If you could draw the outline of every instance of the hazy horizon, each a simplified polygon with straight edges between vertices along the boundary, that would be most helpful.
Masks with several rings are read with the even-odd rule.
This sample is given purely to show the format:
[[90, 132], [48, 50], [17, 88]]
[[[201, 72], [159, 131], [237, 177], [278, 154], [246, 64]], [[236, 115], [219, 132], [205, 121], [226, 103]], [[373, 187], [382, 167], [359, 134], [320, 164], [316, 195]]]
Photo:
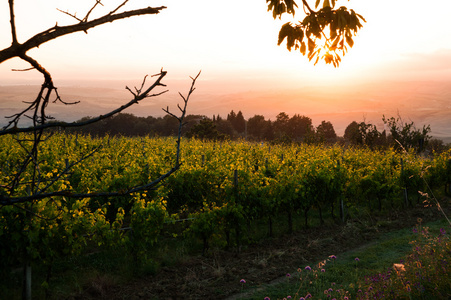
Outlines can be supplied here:
[[[258, 114], [273, 120], [278, 113], [307, 115], [317, 126], [322, 120], [331, 121], [340, 136], [347, 125], [354, 120], [374, 123], [381, 130], [383, 115], [395, 117], [398, 113], [407, 121], [413, 120], [418, 127], [431, 123], [432, 135], [451, 138], [451, 39], [443, 38], [451, 35], [450, 1], [434, 0], [426, 3], [415, 0], [409, 2], [382, 0], [376, 3], [365, 1], [337, 1], [337, 6], [345, 5], [363, 16], [367, 21], [354, 39], [354, 45], [343, 58], [338, 69], [320, 62], [315, 66], [297, 51], [288, 52], [285, 44], [277, 46], [278, 31], [284, 22], [297, 22], [297, 17], [302, 18], [302, 6], [294, 18], [288, 17], [274, 20], [265, 3], [259, 0], [218, 2], [205, 0], [186, 1], [182, 0], [157, 1], [151, 5], [168, 7], [157, 15], [136, 17], [100, 26], [85, 33], [77, 33], [51, 41], [27, 52], [50, 72], [65, 101], [83, 100], [80, 105], [64, 108], [59, 104], [51, 104], [48, 108], [49, 115], [64, 119], [100, 114], [129, 101], [130, 95], [124, 87], [140, 86], [143, 76], [158, 73], [162, 68], [168, 72], [163, 82], [168, 85], [169, 92], [157, 98], [150, 99], [125, 111], [140, 116], [147, 115], [162, 116], [162, 109], [168, 106], [175, 111], [180, 99], [178, 92], [185, 94], [191, 85], [190, 77], [202, 71], [187, 111], [191, 114], [228, 116], [229, 110], [242, 111], [246, 119]], [[85, 3], [49, 0], [30, 2], [15, 2], [18, 41], [22, 42], [37, 33], [52, 27], [57, 23], [61, 26], [75, 23], [73, 19], [55, 8], [83, 15], [89, 8]], [[23, 100], [34, 99], [36, 91], [26, 85], [41, 86], [43, 77], [37, 71], [15, 72], [10, 70], [29, 68], [28, 64], [16, 58], [0, 63], [0, 115], [11, 115], [24, 107]], [[11, 44], [8, 2], [2, 2], [0, 8], [0, 50]], [[122, 11], [149, 5], [143, 0], [128, 2]], [[92, 15], [99, 16], [121, 2], [111, 1]]]
[[[229, 91], [215, 90], [214, 85], [210, 86], [200, 78], [188, 106], [188, 114], [197, 115], [204, 115], [210, 118], [218, 114], [225, 119], [231, 110], [242, 112], [246, 120], [258, 114], [273, 121], [280, 112], [285, 112], [290, 116], [298, 114], [310, 117], [315, 127], [324, 120], [332, 123], [338, 135], [342, 136], [347, 125], [353, 121], [363, 121], [376, 125], [379, 131], [385, 129], [381, 117], [396, 117], [400, 115], [405, 123], [413, 121], [418, 129], [431, 124], [432, 136], [451, 143], [450, 121], [451, 117], [451, 85], [446, 81], [376, 81], [357, 84], [326, 89], [322, 86], [308, 86], [276, 89], [268, 86], [257, 89], [251, 87]], [[128, 102], [131, 94], [116, 82], [99, 81], [98, 85], [91, 80], [90, 86], [82, 82], [68, 82], [60, 86], [58, 90], [64, 101], [82, 101], [73, 107], [60, 104], [50, 104], [47, 111], [52, 116], [59, 120], [74, 121], [86, 116], [94, 116], [103, 114]], [[190, 78], [172, 81], [168, 86], [169, 92], [158, 97], [146, 99], [122, 112], [142, 117], [150, 116], [159, 117], [166, 115], [162, 109], [168, 106], [172, 112], [177, 112], [177, 105], [181, 100], [178, 91], [185, 95], [190, 85]], [[14, 85], [10, 86], [0, 85], [1, 126], [6, 124], [4, 116], [16, 113], [25, 106], [22, 102], [36, 96], [40, 85]]]

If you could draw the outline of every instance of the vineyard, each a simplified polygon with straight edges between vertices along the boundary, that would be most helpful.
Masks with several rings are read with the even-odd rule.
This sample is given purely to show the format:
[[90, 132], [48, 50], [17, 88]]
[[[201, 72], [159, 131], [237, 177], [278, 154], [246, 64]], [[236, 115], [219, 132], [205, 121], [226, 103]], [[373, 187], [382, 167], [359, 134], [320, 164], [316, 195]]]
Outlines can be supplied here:
[[[296, 226], [311, 227], [311, 215], [317, 215], [321, 224], [327, 217], [342, 222], [363, 210], [383, 212], [433, 201], [428, 195], [434, 190], [448, 190], [451, 179], [451, 151], [425, 158], [413, 152], [401, 152], [392, 150], [376, 151], [360, 148], [298, 144], [282, 145], [242, 142], [205, 142], [193, 139], [182, 141], [181, 168], [160, 184], [156, 189], [115, 197], [81, 197], [77, 199], [68, 196], [72, 194], [86, 194], [92, 191], [126, 191], [135, 186], [149, 182], [167, 172], [173, 166], [176, 153], [176, 138], [97, 138], [65, 134], [53, 134], [39, 147], [37, 176], [25, 171], [18, 179], [20, 163], [27, 150], [26, 146], [19, 147], [15, 136], [0, 136], [0, 196], [6, 195], [10, 181], [19, 180], [18, 187], [11, 196], [24, 197], [28, 195], [61, 191], [60, 195], [28, 203], [0, 206], [0, 238], [1, 268], [5, 274], [29, 261], [49, 268], [47, 277], [41, 280], [43, 288], [49, 289], [52, 265], [58, 259], [81, 255], [88, 251], [117, 248], [124, 249], [133, 263], [147, 263], [163, 238], [188, 238], [200, 241], [202, 254], [206, 254], [211, 248], [234, 249], [256, 242], [255, 228], [264, 224], [267, 236], [274, 236], [273, 224], [281, 218], [286, 222], [286, 232], [292, 232]], [[31, 175], [38, 179], [35, 187], [30, 187]], [[302, 224], [295, 224], [294, 219], [300, 215]], [[22, 142], [27, 136], [20, 136]]]

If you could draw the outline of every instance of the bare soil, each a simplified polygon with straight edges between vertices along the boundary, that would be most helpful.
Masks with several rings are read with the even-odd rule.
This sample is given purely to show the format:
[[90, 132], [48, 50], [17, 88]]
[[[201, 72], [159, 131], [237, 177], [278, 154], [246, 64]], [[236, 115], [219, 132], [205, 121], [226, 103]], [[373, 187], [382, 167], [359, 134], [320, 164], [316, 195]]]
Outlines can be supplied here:
[[124, 284], [117, 285], [109, 283], [96, 282], [86, 288], [82, 294], [75, 297], [77, 299], [161, 299], [169, 300], [182, 299], [236, 299], [241, 290], [240, 279], [246, 279], [246, 285], [257, 286], [270, 283], [284, 277], [287, 272], [291, 272], [309, 263], [322, 260], [331, 255], [335, 255], [358, 248], [375, 240], [379, 235], [387, 232], [416, 226], [418, 217], [427, 222], [444, 217], [436, 208], [415, 208], [404, 211], [392, 212], [390, 216], [375, 218], [368, 220], [352, 220], [347, 223], [300, 230], [292, 234], [265, 240], [258, 244], [250, 245], [239, 252], [235, 251], [212, 250], [205, 256], [199, 255], [193, 256], [172, 267], [164, 267], [155, 275], [150, 275], [138, 278]]

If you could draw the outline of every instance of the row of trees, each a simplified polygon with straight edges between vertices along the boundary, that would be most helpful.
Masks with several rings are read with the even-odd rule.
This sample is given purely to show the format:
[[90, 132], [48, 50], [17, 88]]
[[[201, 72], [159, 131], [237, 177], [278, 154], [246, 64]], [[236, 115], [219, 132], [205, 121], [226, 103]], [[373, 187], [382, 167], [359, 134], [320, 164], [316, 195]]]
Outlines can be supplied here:
[[[224, 118], [217, 114], [211, 118], [201, 115], [186, 115], [183, 131], [184, 136], [212, 140], [219, 140], [244, 138], [255, 141], [296, 142], [337, 142], [337, 137], [333, 125], [327, 121], [323, 121], [319, 126], [314, 127], [311, 118], [297, 114], [291, 117], [284, 112], [278, 114], [275, 121], [267, 120], [261, 115], [256, 115], [246, 120], [240, 110], [237, 114], [233, 110]], [[163, 117], [138, 117], [124, 112], [111, 117], [89, 125], [70, 130], [95, 136], [113, 135], [132, 136], [171, 136], [177, 133], [178, 125], [177, 120], [167, 115]], [[83, 123], [89, 121], [91, 117], [84, 117], [77, 122]]]
[[[225, 119], [216, 114], [211, 118], [201, 115], [186, 115], [186, 122], [183, 132], [183, 136], [209, 140], [219, 140], [243, 138], [253, 141], [266, 141], [280, 143], [298, 142], [313, 143], [324, 143], [331, 144], [337, 142], [357, 146], [364, 146], [374, 149], [392, 146], [398, 149], [408, 149], [413, 148], [419, 151], [429, 150], [440, 151], [446, 148], [442, 141], [432, 139], [429, 135], [431, 130], [429, 124], [417, 129], [413, 122], [404, 122], [400, 116], [388, 118], [383, 116], [383, 121], [386, 129], [379, 131], [375, 125], [365, 122], [352, 122], [347, 126], [343, 137], [338, 137], [331, 122], [323, 120], [318, 126], [314, 126], [311, 118], [298, 114], [290, 116], [284, 112], [279, 113], [274, 121], [267, 119], [262, 115], [255, 115], [246, 121], [241, 110], [237, 113], [232, 110]], [[78, 133], [89, 134], [96, 136], [112, 135], [135, 136], [171, 136], [177, 134], [179, 122], [169, 116], [155, 118], [151, 116], [145, 117], [138, 117], [131, 114], [122, 113], [93, 124], [75, 129]], [[91, 117], [85, 117], [78, 122], [87, 122]]]

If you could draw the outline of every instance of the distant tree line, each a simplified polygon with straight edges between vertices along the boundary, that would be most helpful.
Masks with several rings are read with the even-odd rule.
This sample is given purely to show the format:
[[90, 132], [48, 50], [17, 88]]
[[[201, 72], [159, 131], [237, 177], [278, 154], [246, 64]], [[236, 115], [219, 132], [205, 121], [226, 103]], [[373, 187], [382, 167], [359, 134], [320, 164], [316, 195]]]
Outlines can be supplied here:
[[[190, 138], [196, 138], [209, 140], [244, 139], [252, 141], [262, 141], [276, 143], [308, 143], [312, 144], [319, 143], [328, 144], [339, 143], [352, 146], [359, 146], [377, 149], [392, 147], [401, 150], [414, 149], [419, 152], [426, 150], [440, 152], [447, 148], [443, 141], [431, 138], [429, 134], [431, 130], [429, 125], [424, 126], [420, 129], [416, 128], [413, 122], [405, 123], [400, 116], [388, 118], [383, 116], [383, 121], [386, 129], [379, 131], [375, 125], [365, 122], [352, 121], [346, 128], [343, 137], [338, 137], [331, 122], [323, 120], [317, 127], [313, 126], [311, 118], [298, 114], [290, 116], [284, 112], [279, 113], [274, 121], [267, 119], [261, 115], [256, 115], [246, 120], [241, 111], [236, 112], [232, 110], [225, 118], [214, 114], [212, 118], [202, 115], [186, 115], [186, 123], [183, 129], [183, 136]], [[121, 113], [90, 125], [72, 129], [69, 131], [96, 136], [172, 136], [177, 134], [178, 126], [178, 121], [167, 115], [163, 117], [139, 117], [126, 113]], [[84, 117], [77, 122], [83, 122], [91, 117]]]

